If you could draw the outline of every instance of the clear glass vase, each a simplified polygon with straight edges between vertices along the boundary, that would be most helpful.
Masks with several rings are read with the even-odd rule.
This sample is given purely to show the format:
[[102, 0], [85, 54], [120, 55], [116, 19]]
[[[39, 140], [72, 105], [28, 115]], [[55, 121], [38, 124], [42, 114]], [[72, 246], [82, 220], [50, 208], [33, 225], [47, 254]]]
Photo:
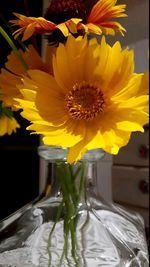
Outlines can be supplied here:
[[4, 220], [0, 222], [0, 267], [66, 267], [96, 267], [100, 266], [105, 267], [145, 267], [149, 266], [148, 259], [148, 253], [145, 239], [144, 224], [142, 218], [136, 213], [131, 213], [123, 208], [112, 203], [108, 203], [103, 199], [96, 195], [97, 179], [97, 165], [99, 161], [104, 156], [104, 152], [98, 149], [87, 151], [85, 155], [81, 161], [74, 165], [69, 165], [66, 160], [67, 149], [63, 149], [56, 147], [51, 147], [41, 146], [39, 149], [39, 155], [47, 161], [47, 182], [45, 190], [39, 198], [27, 205]]

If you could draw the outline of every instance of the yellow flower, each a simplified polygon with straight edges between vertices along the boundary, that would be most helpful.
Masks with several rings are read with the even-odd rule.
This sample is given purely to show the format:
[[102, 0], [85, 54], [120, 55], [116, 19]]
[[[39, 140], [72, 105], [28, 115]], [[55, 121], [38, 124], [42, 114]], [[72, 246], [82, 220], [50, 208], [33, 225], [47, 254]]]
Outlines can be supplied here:
[[[8, 56], [7, 61], [4, 68], [1, 69], [0, 78], [0, 88], [2, 92], [0, 95], [0, 100], [2, 100], [5, 105], [12, 108], [14, 110], [20, 108], [16, 106], [16, 101], [13, 99], [19, 97], [23, 97], [22, 96], [17, 86], [18, 85], [22, 83], [22, 80], [21, 82], [23, 76], [26, 75], [27, 71], [22, 64], [18, 59], [13, 51], [12, 51], [10, 55]], [[51, 58], [52, 56], [50, 52], [49, 46], [48, 45], [46, 49], [47, 51], [46, 53], [47, 55], [44, 63], [37, 52], [31, 44], [26, 52], [20, 51], [22, 57], [26, 63], [29, 69], [38, 69], [42, 70], [46, 72], [52, 73]]]
[[10, 135], [14, 132], [16, 132], [16, 129], [19, 128], [20, 128], [20, 126], [17, 122], [14, 117], [10, 117], [3, 115], [1, 116], [0, 117], [0, 136], [2, 136], [6, 134]]
[[31, 78], [24, 78], [24, 85], [21, 90], [24, 99], [18, 99], [20, 105], [23, 109], [22, 116], [31, 121], [32, 124], [27, 128], [43, 135], [44, 144], [57, 146], [68, 147], [69, 151], [67, 160], [71, 163], [75, 162], [81, 158], [86, 150], [97, 148], [102, 148], [107, 152], [113, 154], [117, 154], [120, 148], [128, 143], [131, 133], [135, 131], [144, 131], [143, 127], [148, 121], [148, 91], [147, 74], [138, 74], [134, 73], [134, 66], [133, 51], [129, 51], [128, 48], [122, 50], [119, 42], [117, 42], [111, 47], [106, 43], [104, 37], [99, 45], [95, 39], [88, 40], [80, 37], [76, 38], [69, 36], [65, 45], [60, 44], [56, 51], [56, 56], [53, 57], [53, 68], [54, 76], [39, 70], [29, 70], [28, 74]]
[[[78, 1], [66, 0], [56, 0], [51, 2], [46, 14], [48, 18], [52, 15], [54, 20], [63, 20], [59, 23], [55, 23], [46, 19], [42, 17], [34, 18], [36, 17], [27, 17], [17, 13], [13, 13], [18, 19], [13, 20], [9, 21], [15, 26], [19, 26], [19, 29], [14, 32], [15, 37], [17, 37], [21, 34], [23, 34], [23, 41], [35, 34], [47, 33], [51, 33], [59, 29], [63, 34], [66, 38], [70, 32], [74, 34], [78, 32], [79, 34], [83, 35], [84, 32], [89, 33], [94, 33], [100, 35], [103, 33], [108, 34], [114, 35], [116, 31], [124, 35], [125, 30], [120, 23], [112, 20], [120, 17], [124, 17], [128, 16], [124, 13], [126, 5], [116, 5], [117, 0], [99, 0], [96, 4], [91, 7], [90, 12], [82, 0], [78, 4]], [[63, 16], [67, 13], [67, 17], [71, 16], [68, 20]], [[85, 8], [82, 6], [85, 5]]]

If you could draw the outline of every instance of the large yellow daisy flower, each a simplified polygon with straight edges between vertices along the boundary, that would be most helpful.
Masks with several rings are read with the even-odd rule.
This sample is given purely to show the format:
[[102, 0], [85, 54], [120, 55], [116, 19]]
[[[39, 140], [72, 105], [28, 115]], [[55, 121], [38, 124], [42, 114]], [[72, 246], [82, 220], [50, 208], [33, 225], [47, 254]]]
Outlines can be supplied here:
[[[51, 33], [59, 29], [66, 38], [70, 32], [74, 34], [78, 32], [81, 36], [84, 32], [88, 33], [92, 33], [100, 35], [103, 33], [108, 34], [114, 35], [116, 31], [124, 35], [125, 30], [119, 22], [113, 20], [120, 17], [124, 17], [128, 16], [124, 13], [126, 5], [116, 5], [117, 0], [100, 0], [95, 4], [93, 4], [91, 8], [90, 4], [86, 5], [83, 0], [56, 0], [52, 0], [49, 7], [48, 7], [46, 15], [54, 18], [53, 22], [42, 17], [29, 17], [16, 13], [13, 14], [18, 18], [10, 22], [15, 26], [19, 26], [19, 29], [14, 32], [15, 37], [18, 37], [21, 33], [23, 36], [23, 41], [29, 38], [34, 34], [43, 33]], [[55, 21], [60, 20], [60, 23], [55, 23]], [[88, 6], [90, 6], [90, 10], [89, 10]], [[70, 19], [66, 19], [67, 16]]]
[[143, 125], [148, 122], [148, 98], [147, 93], [148, 89], [147, 74], [138, 74], [134, 73], [134, 66], [133, 51], [129, 51], [128, 48], [122, 50], [119, 42], [117, 42], [111, 47], [106, 43], [104, 37], [99, 45], [95, 38], [89, 41], [85, 38], [78, 37], [76, 40], [70, 35], [65, 45], [60, 44], [56, 51], [56, 56], [53, 57], [53, 68], [54, 76], [39, 70], [31, 70], [27, 73], [31, 78], [24, 78], [24, 85], [21, 90], [24, 99], [18, 99], [20, 105], [23, 110], [22, 115], [33, 123], [27, 128], [45, 136], [43, 138], [44, 143], [48, 145], [60, 146], [69, 148], [68, 157], [67, 159], [69, 163], [75, 162], [81, 158], [87, 149], [102, 148], [108, 153], [117, 154], [120, 148], [128, 143], [131, 132], [138, 131], [144, 132]]

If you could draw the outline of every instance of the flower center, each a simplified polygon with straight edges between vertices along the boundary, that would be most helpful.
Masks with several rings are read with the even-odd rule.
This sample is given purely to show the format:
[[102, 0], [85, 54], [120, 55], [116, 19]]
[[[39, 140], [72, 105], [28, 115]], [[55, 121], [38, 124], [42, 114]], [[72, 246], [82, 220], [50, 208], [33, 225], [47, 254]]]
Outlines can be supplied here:
[[103, 93], [98, 87], [92, 84], [86, 82], [82, 82], [79, 84], [75, 84], [73, 87], [66, 96], [67, 105], [67, 109], [71, 117], [77, 120], [84, 120], [89, 121], [93, 119], [98, 116], [98, 115], [104, 111], [105, 103], [105, 101]]
[[51, 0], [49, 6], [47, 9], [44, 17], [47, 19], [52, 21], [57, 24], [65, 21], [71, 18], [81, 18], [84, 20], [86, 16], [86, 7], [83, 0]]

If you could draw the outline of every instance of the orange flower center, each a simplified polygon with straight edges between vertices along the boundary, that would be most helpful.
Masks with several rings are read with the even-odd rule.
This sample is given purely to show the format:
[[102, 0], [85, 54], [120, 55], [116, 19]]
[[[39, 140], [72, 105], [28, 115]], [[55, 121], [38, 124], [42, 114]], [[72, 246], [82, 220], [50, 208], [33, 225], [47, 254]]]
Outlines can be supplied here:
[[86, 8], [85, 4], [83, 0], [51, 0], [49, 6], [47, 9], [45, 14], [45, 18], [52, 21], [56, 23], [60, 23], [65, 21], [71, 18], [81, 18], [84, 20], [86, 16]]
[[93, 119], [98, 116], [98, 115], [104, 111], [105, 103], [105, 101], [103, 93], [98, 87], [92, 84], [86, 82], [82, 82], [79, 84], [75, 84], [73, 87], [66, 96], [67, 105], [67, 109], [70, 115], [73, 119], [80, 120], [85, 120], [89, 121]]

